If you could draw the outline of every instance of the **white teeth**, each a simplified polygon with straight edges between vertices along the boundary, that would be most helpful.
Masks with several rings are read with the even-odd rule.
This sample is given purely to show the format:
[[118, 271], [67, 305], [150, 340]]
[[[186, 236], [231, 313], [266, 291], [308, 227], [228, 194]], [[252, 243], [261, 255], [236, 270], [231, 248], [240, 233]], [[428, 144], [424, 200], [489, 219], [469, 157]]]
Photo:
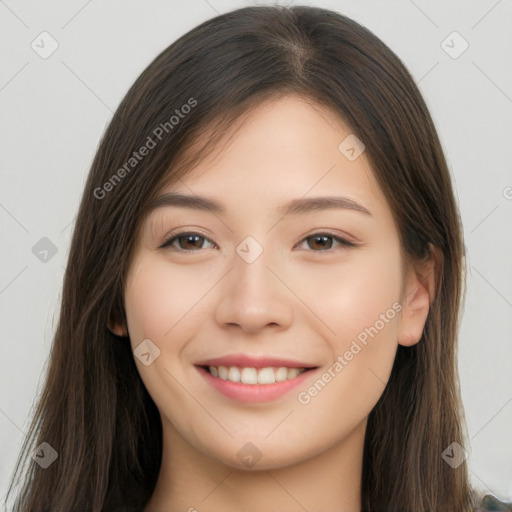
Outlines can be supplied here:
[[279, 367], [275, 373], [275, 378], [276, 382], [281, 382], [287, 380], [288, 369], [285, 367]]
[[[218, 375], [221, 379], [226, 380], [228, 380], [228, 369], [224, 366], [219, 366], [218, 369]], [[211, 366], [210, 369], [212, 368]]]
[[228, 380], [232, 381], [233, 382], [240, 382], [240, 371], [237, 367], [233, 367], [233, 366], [229, 368], [228, 376]]
[[275, 373], [272, 368], [262, 368], [258, 373], [257, 380], [258, 384], [270, 384], [275, 382]]
[[293, 368], [281, 367], [277, 368], [271, 367], [267, 367], [258, 369], [251, 367], [240, 368], [235, 366], [228, 367], [224, 366], [209, 366], [208, 368], [211, 375], [218, 378], [235, 382], [240, 382], [251, 385], [258, 384], [271, 384], [277, 382], [281, 382], [292, 379], [304, 372], [305, 368]]
[[258, 383], [258, 377], [257, 372], [255, 368], [243, 368], [241, 372], [241, 382], [245, 383], [246, 384], [254, 384]]
[[300, 371], [298, 368], [289, 368], [287, 372], [287, 378], [290, 379], [297, 377], [299, 375]]

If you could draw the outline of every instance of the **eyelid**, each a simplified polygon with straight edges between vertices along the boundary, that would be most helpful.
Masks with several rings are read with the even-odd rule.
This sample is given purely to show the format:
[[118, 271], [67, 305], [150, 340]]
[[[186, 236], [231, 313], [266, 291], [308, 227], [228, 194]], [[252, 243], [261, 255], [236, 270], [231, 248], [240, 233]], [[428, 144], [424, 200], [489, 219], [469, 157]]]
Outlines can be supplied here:
[[[338, 241], [341, 245], [346, 246], [354, 247], [360, 244], [350, 240], [350, 236], [340, 234], [340, 233], [332, 231], [328, 229], [323, 230], [321, 229], [313, 232], [301, 238], [298, 243], [300, 244], [309, 238], [315, 236], [327, 235]], [[322, 251], [309, 251], [312, 252], [327, 252], [333, 249]]]
[[[208, 241], [216, 247], [218, 247], [216, 243], [211, 239], [199, 230], [195, 228], [194, 229], [172, 232], [166, 236], [162, 244], [157, 249], [165, 249], [171, 247], [171, 243], [172, 243], [179, 238], [183, 236], [190, 235], [198, 235]], [[198, 251], [186, 251], [182, 249], [174, 249], [175, 251], [180, 252], [200, 252]]]

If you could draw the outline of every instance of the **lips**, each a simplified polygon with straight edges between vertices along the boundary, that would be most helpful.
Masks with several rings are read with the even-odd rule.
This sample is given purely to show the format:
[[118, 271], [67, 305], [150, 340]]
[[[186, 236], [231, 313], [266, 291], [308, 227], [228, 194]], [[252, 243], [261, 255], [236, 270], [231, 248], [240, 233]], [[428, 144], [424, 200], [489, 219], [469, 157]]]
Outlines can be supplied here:
[[270, 384], [293, 379], [302, 373], [313, 368], [312, 366], [305, 363], [280, 358], [263, 356], [256, 357], [242, 354], [210, 359], [197, 365], [209, 372], [213, 377], [234, 382], [240, 382], [251, 385], [262, 384]]
[[317, 368], [308, 363], [284, 358], [263, 356], [252, 356], [244, 354], [235, 354], [227, 356], [205, 360], [200, 362], [195, 365], [206, 381], [223, 394], [238, 401], [247, 402], [262, 402], [274, 400], [285, 394], [307, 378], [307, 373]]
[[213, 366], [217, 367], [221, 366], [230, 367], [232, 366], [242, 368], [248, 367], [257, 368], [275, 367], [298, 368], [303, 368], [307, 369], [316, 368], [315, 366], [303, 361], [269, 356], [253, 356], [246, 354], [233, 354], [231, 355], [206, 360], [196, 363], [196, 366], [210, 367]]

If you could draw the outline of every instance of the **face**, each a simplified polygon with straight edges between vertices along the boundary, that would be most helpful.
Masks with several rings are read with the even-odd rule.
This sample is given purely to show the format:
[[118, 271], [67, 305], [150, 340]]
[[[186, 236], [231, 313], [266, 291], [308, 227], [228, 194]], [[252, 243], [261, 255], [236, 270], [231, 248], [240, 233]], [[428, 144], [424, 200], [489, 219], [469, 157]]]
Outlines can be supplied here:
[[[127, 327], [139, 374], [158, 408], [166, 435], [177, 445], [235, 468], [247, 468], [257, 459], [257, 469], [270, 469], [301, 462], [342, 444], [355, 429], [362, 426], [381, 395], [389, 377], [398, 343], [412, 344], [423, 326], [424, 315], [413, 323], [405, 297], [411, 283], [403, 283], [399, 238], [388, 204], [376, 182], [363, 151], [360, 156], [349, 129], [333, 113], [293, 95], [258, 106], [229, 143], [160, 195], [176, 193], [213, 200], [219, 207], [199, 208], [191, 203], [164, 201], [150, 213], [141, 232], [125, 288]], [[312, 200], [330, 196], [334, 201], [316, 204]]]

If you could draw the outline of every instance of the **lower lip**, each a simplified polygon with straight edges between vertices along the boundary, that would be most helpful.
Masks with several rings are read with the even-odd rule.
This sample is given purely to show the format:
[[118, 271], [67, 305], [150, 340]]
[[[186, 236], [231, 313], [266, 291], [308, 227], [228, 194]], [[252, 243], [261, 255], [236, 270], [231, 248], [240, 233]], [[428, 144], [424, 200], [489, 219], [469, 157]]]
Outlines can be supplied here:
[[312, 369], [304, 372], [292, 379], [271, 384], [246, 384], [239, 382], [234, 382], [216, 377], [213, 377], [207, 370], [202, 367], [196, 367], [208, 383], [221, 393], [229, 397], [245, 403], [255, 403], [268, 402], [279, 398], [300, 385], [307, 379], [308, 379], [315, 369]]

